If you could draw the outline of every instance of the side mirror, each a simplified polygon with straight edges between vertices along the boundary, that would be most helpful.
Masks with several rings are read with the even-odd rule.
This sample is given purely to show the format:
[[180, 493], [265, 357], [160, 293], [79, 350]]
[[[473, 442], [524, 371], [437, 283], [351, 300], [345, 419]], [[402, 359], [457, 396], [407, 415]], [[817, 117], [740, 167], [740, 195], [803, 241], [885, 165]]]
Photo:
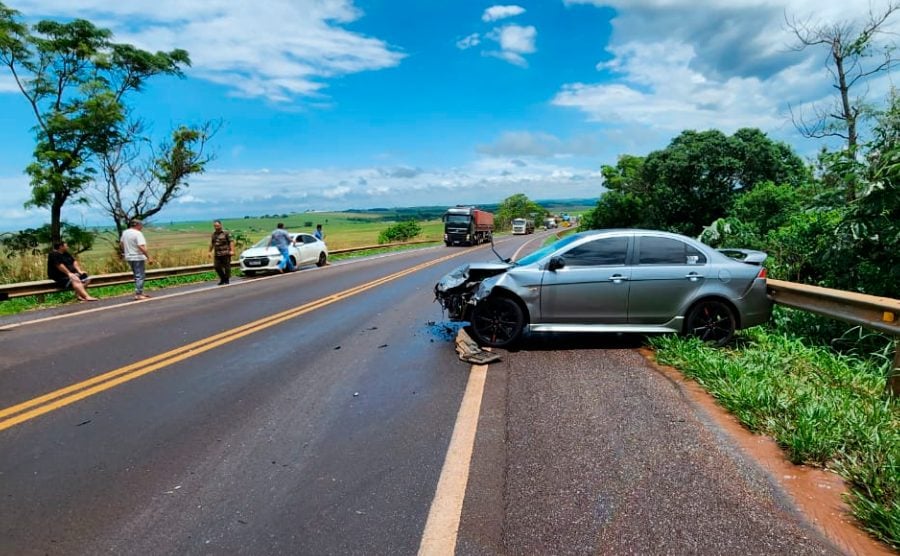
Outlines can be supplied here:
[[561, 268], [565, 267], [565, 259], [560, 256], [554, 256], [549, 261], [547, 269], [550, 271], [554, 271]]

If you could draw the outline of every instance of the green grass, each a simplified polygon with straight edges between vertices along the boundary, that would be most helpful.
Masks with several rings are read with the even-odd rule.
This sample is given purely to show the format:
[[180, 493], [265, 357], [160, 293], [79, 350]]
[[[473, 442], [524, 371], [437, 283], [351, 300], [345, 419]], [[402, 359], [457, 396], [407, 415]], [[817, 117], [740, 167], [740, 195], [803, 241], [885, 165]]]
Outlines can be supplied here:
[[[55, 307], [62, 305], [78, 303], [72, 290], [54, 293], [13, 298], [0, 303], [0, 315], [11, 315], [31, 310]], [[145, 281], [144, 291], [152, 291], [193, 283], [210, 281], [219, 279], [215, 272], [170, 277], [150, 280]], [[102, 299], [107, 298], [134, 294], [134, 284], [121, 284], [116, 285], [96, 287], [89, 290], [91, 294]]]
[[850, 490], [848, 501], [855, 515], [873, 535], [896, 548], [900, 548], [900, 401], [884, 393], [889, 360], [840, 355], [823, 346], [811, 346], [798, 339], [761, 327], [744, 332], [733, 349], [713, 349], [696, 340], [673, 336], [659, 337], [652, 340], [659, 362], [678, 368], [701, 384], [750, 430], [774, 437], [792, 462], [824, 467], [839, 473], [848, 483]]

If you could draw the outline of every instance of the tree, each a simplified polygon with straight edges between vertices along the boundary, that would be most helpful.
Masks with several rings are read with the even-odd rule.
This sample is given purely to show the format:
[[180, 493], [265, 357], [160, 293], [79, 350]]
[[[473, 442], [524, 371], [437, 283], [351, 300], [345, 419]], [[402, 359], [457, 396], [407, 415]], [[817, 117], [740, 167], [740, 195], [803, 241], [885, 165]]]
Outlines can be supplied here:
[[207, 164], [213, 159], [213, 155], [203, 153], [207, 143], [217, 130], [219, 126], [208, 123], [195, 127], [182, 126], [172, 132], [171, 138], [154, 149], [149, 138], [143, 136], [143, 126], [141, 122], [133, 122], [117, 133], [116, 140], [108, 150], [98, 153], [99, 165], [104, 179], [102, 184], [98, 184], [99, 203], [114, 221], [119, 237], [133, 219], [145, 220], [158, 213], [188, 187], [188, 178], [193, 175], [203, 173]]
[[125, 98], [128, 93], [140, 91], [146, 79], [161, 74], [182, 76], [181, 66], [191, 65], [187, 52], [179, 49], [154, 54], [127, 44], [113, 43], [111, 31], [96, 27], [86, 20], [76, 19], [65, 23], [43, 20], [30, 27], [16, 20], [20, 13], [0, 3], [0, 60], [8, 67], [19, 89], [28, 102], [36, 120], [34, 161], [25, 169], [31, 180], [32, 197], [27, 205], [50, 208], [51, 241], [59, 241], [63, 207], [69, 200], [84, 201], [83, 191], [96, 172], [89, 163], [95, 154], [108, 151], [117, 139], [118, 126], [125, 120]]
[[[900, 7], [900, 3], [891, 0], [883, 10], [877, 13], [869, 10], [867, 19], [860, 28], [855, 22], [825, 23], [813, 23], [808, 20], [800, 21], [795, 18], [786, 21], [787, 26], [797, 39], [795, 50], [802, 50], [812, 47], [824, 47], [828, 49], [827, 67], [831, 74], [839, 97], [833, 107], [814, 106], [812, 119], [808, 120], [801, 114], [792, 114], [793, 123], [803, 135], [810, 138], [839, 137], [845, 139], [848, 151], [854, 156], [858, 143], [858, 130], [859, 120], [865, 114], [865, 100], [863, 95], [852, 98], [855, 87], [863, 84], [875, 75], [888, 71], [896, 65], [891, 44], [883, 48], [881, 60], [873, 64], [866, 64], [867, 59], [874, 56], [876, 48], [875, 40], [878, 35], [885, 33], [883, 27], [892, 14]], [[847, 193], [850, 200], [856, 196], [852, 187]]]
[[[14, 232], [10, 232], [0, 235], [0, 244], [6, 249], [8, 257], [35, 255], [46, 253], [46, 245], [52, 242], [50, 238], [51, 233], [49, 224], [36, 228], [31, 228]], [[63, 238], [69, 246], [70, 252], [77, 254], [91, 249], [96, 236], [94, 232], [78, 226], [63, 222], [61, 226]]]
[[791, 186], [798, 186], [808, 178], [808, 173], [801, 159], [786, 145], [770, 140], [764, 133], [754, 129], [741, 129], [730, 137], [717, 130], [683, 132], [664, 149], [650, 153], [644, 161], [641, 174], [641, 183], [645, 190], [641, 194], [646, 213], [645, 222], [649, 226], [695, 236], [709, 223], [728, 214], [737, 195], [751, 190], [759, 183], [765, 181], [784, 182]]
[[542, 219], [547, 213], [546, 209], [528, 198], [524, 193], [517, 193], [507, 198], [501, 202], [497, 210], [496, 221], [496, 228], [500, 229], [508, 227], [513, 219], [518, 218], [525, 218]]

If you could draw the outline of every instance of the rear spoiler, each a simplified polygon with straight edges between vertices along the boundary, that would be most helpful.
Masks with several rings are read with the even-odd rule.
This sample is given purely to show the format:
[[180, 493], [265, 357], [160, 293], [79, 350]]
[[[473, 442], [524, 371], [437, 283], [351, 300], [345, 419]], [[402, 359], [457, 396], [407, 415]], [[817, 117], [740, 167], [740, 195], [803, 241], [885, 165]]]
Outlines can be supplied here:
[[759, 251], [744, 249], [729, 248], [727, 249], [718, 249], [717, 251], [729, 257], [751, 265], [761, 266], [767, 257], [767, 253]]

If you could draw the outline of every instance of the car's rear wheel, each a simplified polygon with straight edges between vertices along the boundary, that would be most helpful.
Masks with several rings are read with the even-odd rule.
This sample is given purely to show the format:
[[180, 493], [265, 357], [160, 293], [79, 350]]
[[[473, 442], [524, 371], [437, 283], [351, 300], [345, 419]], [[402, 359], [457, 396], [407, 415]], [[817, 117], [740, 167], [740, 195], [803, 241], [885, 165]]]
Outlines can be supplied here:
[[326, 265], [327, 263], [327, 255], [323, 252], [321, 252], [316, 263], [317, 267], [322, 267]]
[[736, 328], [736, 320], [733, 310], [726, 303], [716, 300], [707, 300], [699, 303], [692, 308], [686, 320], [685, 333], [696, 337], [702, 341], [718, 347], [725, 345], [733, 338]]
[[525, 318], [523, 309], [516, 301], [508, 297], [500, 296], [492, 296], [475, 305], [472, 310], [471, 317], [471, 329], [476, 340], [483, 346], [504, 348], [512, 345], [520, 339], [525, 327]]

